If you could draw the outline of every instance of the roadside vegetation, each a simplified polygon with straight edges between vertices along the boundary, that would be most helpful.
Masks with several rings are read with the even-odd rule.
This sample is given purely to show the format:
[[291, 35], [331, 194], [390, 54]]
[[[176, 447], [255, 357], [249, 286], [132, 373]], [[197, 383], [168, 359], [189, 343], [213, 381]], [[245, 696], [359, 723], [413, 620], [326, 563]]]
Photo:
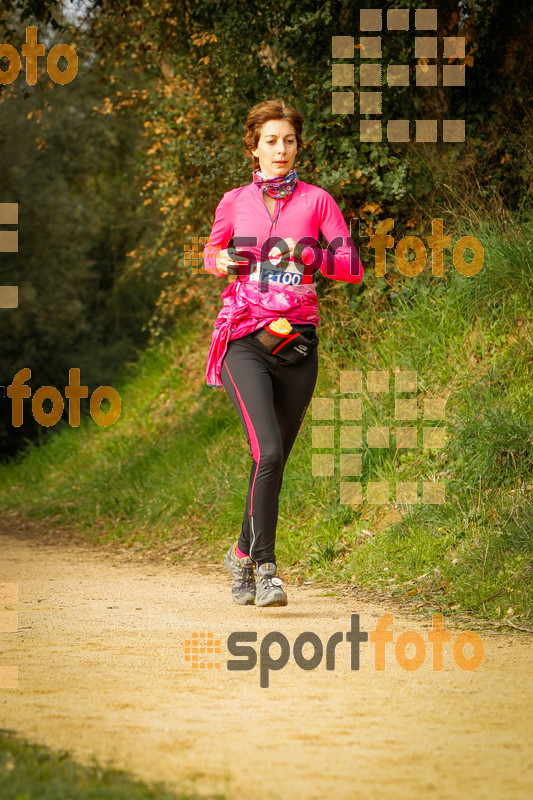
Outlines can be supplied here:
[[[102, 765], [94, 757], [88, 765], [81, 765], [72, 759], [68, 751], [62, 750], [55, 752], [41, 745], [31, 744], [24, 739], [0, 730], [0, 795], [3, 800], [65, 800], [72, 798], [79, 800], [161, 800], [199, 800], [199, 795], [177, 794], [166, 789], [163, 783], [148, 784], [137, 780], [121, 770]], [[210, 800], [224, 800], [222, 795], [214, 795]]]
[[[363, 437], [361, 478], [340, 476], [340, 417], [333, 422], [314, 421], [310, 407], [284, 475], [277, 543], [280, 565], [298, 578], [345, 582], [381, 590], [426, 612], [434, 609], [523, 624], [531, 615], [533, 554], [533, 225], [502, 225], [490, 218], [475, 231], [485, 251], [485, 264], [477, 275], [465, 278], [448, 262], [442, 278], [432, 276], [429, 268], [415, 277], [405, 277], [390, 266], [387, 280], [376, 278], [369, 263], [363, 287], [321, 280], [320, 371], [314, 398], [343, 398], [339, 381], [341, 371], [388, 371], [390, 391], [376, 395], [362, 385]], [[75, 528], [94, 541], [114, 540], [144, 547], [167, 541], [172, 559], [180, 560], [185, 544], [200, 557], [219, 558], [239, 530], [251, 459], [238, 418], [225, 392], [206, 387], [204, 369], [212, 328], [199, 313], [177, 326], [173, 334], [151, 345], [115, 384], [122, 398], [122, 416], [112, 427], [102, 428], [86, 415], [77, 429], [61, 421], [43, 446], [32, 444], [19, 457], [0, 467], [1, 507]], [[416, 393], [398, 393], [399, 398], [417, 397], [418, 420], [398, 423], [395, 417], [395, 372], [416, 372]], [[364, 501], [357, 506], [340, 503], [340, 480], [361, 481]], [[335, 470], [332, 477], [313, 476], [312, 454], [334, 452]], [[335, 448], [312, 447], [312, 428], [324, 424], [335, 426]], [[423, 503], [422, 482], [445, 481], [445, 503]], [[397, 449], [394, 430], [399, 425], [417, 427], [417, 448]], [[423, 415], [424, 399], [445, 398], [445, 420], [427, 422]], [[368, 448], [365, 429], [384, 425], [390, 429], [389, 447]], [[368, 482], [389, 482], [390, 503], [366, 503]], [[414, 506], [395, 501], [397, 482], [416, 482], [419, 500]], [[423, 427], [445, 427], [445, 447], [423, 448]], [[211, 281], [213, 306], [223, 283], [201, 274], [194, 280]]]

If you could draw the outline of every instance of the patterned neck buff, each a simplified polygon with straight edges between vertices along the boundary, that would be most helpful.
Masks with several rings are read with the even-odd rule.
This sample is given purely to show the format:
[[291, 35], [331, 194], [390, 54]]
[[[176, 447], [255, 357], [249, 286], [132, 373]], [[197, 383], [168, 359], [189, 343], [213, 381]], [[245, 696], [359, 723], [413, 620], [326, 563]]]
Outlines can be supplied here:
[[270, 178], [266, 176], [259, 169], [253, 170], [253, 181], [271, 197], [276, 198], [283, 198], [291, 195], [295, 188], [298, 181], [297, 170], [293, 168], [289, 172], [282, 176]]

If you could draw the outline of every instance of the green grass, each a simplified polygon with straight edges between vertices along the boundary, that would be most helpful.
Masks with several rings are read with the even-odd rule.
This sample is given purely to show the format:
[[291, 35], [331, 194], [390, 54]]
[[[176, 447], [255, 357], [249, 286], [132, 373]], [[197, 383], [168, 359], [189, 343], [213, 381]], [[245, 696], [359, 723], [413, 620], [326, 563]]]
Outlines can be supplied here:
[[[368, 267], [361, 287], [330, 281], [321, 285], [320, 370], [315, 396], [340, 399], [340, 370], [384, 370], [390, 372], [390, 392], [377, 395], [362, 389], [363, 426], [416, 426], [419, 447], [396, 451], [394, 434], [388, 448], [370, 449], [363, 439], [361, 481], [389, 481], [390, 504], [350, 506], [339, 503], [339, 441], [341, 420], [314, 423], [309, 411], [284, 474], [277, 539], [278, 563], [303, 577], [352, 582], [382, 590], [424, 612], [465, 613], [491, 620], [511, 619], [521, 624], [532, 617], [533, 525], [533, 264], [531, 223], [506, 227], [493, 220], [471, 232], [484, 243], [485, 267], [474, 277], [461, 276], [448, 261], [444, 278], [434, 278], [428, 268], [414, 279], [390, 270], [385, 281]], [[199, 313], [178, 326], [175, 334], [148, 349], [116, 384], [122, 398], [122, 416], [115, 425], [103, 429], [86, 417], [78, 430], [63, 424], [42, 447], [32, 446], [15, 461], [0, 467], [0, 506], [75, 527], [95, 541], [111, 539], [149, 544], [164, 541], [187, 541], [219, 558], [240, 529], [251, 460], [238, 419], [226, 393], [206, 387], [203, 373], [213, 323]], [[447, 397], [445, 421], [395, 420], [394, 371], [417, 371], [417, 393], [398, 395], [405, 398]], [[336, 461], [334, 477], [313, 477], [311, 466], [313, 424], [334, 424]], [[394, 501], [396, 481], [446, 481], [446, 504], [408, 506]], [[435, 450], [421, 447], [424, 426], [446, 426], [446, 448]]]
[[[123, 771], [101, 765], [93, 758], [89, 766], [83, 766], [72, 759], [68, 751], [54, 752], [44, 746], [33, 744], [0, 731], [0, 797], [4, 800], [199, 800], [199, 796], [168, 791], [162, 782], [149, 784], [136, 780]], [[223, 795], [213, 795], [213, 800], [222, 800]]]

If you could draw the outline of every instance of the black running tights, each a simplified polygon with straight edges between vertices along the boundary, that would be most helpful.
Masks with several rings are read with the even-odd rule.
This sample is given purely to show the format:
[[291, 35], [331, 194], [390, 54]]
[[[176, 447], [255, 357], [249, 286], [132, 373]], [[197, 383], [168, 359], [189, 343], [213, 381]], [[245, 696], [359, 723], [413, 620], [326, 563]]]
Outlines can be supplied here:
[[278, 515], [278, 500], [285, 466], [315, 388], [318, 366], [318, 355], [316, 347], [302, 360], [293, 364], [286, 362], [279, 356], [270, 353], [251, 335], [230, 341], [221, 367], [221, 380], [228, 395], [237, 410], [251, 450], [252, 464], [242, 528], [238, 543], [240, 550], [250, 556], [258, 566], [267, 562], [275, 563], [275, 540]]

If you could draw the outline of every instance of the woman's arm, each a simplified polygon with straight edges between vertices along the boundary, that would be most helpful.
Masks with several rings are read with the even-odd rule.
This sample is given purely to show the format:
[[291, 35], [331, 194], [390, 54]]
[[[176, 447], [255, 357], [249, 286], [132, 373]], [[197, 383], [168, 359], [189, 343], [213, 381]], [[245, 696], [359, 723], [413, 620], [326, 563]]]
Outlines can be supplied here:
[[319, 229], [336, 252], [311, 246], [305, 246], [302, 256], [303, 263], [309, 265], [314, 262], [315, 271], [319, 269], [322, 274], [331, 279], [344, 281], [352, 283], [359, 283], [363, 276], [363, 268], [355, 246], [351, 240], [348, 228], [337, 204], [331, 195], [326, 190], [321, 190], [318, 202], [319, 222]]
[[215, 212], [215, 217], [211, 232], [208, 241], [205, 245], [202, 253], [206, 271], [218, 276], [227, 275], [226, 271], [217, 268], [216, 259], [217, 255], [226, 249], [233, 235], [233, 221], [231, 211], [231, 204], [227, 191], [221, 199]]

